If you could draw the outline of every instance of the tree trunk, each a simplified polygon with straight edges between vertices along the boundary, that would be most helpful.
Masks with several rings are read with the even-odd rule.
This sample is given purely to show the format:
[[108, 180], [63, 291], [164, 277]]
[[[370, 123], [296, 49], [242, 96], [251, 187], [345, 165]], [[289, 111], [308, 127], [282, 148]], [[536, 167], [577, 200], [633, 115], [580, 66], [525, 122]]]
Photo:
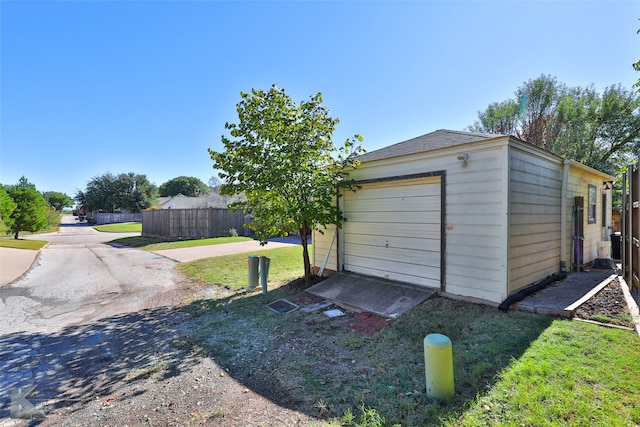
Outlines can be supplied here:
[[303, 251], [304, 273], [305, 284], [308, 286], [310, 285], [311, 273], [311, 269], [307, 241], [307, 237], [309, 230], [307, 223], [305, 222], [302, 227], [299, 231], [299, 236], [300, 242], [302, 246]]
[[18, 238], [19, 232], [21, 230], [16, 230], [14, 237], [15, 240], [16, 238], [16, 241], [19, 237]]

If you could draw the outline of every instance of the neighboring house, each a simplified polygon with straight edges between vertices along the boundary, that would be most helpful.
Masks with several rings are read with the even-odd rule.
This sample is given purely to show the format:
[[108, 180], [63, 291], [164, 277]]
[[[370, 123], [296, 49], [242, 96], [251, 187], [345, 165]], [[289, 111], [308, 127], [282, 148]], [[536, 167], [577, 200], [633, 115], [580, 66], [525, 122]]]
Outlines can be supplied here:
[[[511, 136], [439, 130], [416, 138], [367, 153], [358, 158], [363, 164], [348, 175], [361, 186], [356, 192], [346, 191], [338, 201], [347, 218], [342, 229], [329, 228], [324, 234], [313, 233], [314, 268], [329, 272], [348, 271], [439, 289], [445, 294], [461, 296], [498, 304], [515, 292], [563, 269], [580, 268], [597, 257], [598, 242], [609, 239], [611, 220], [611, 185], [614, 178], [577, 162], [563, 159], [524, 141]], [[584, 210], [575, 208], [576, 196], [584, 197]]]
[[176, 196], [160, 197], [158, 200], [158, 205], [164, 208], [179, 209], [217, 208], [226, 208], [228, 204], [237, 200], [237, 197], [226, 197], [213, 192], [203, 196], [195, 197], [191, 197], [178, 194]]

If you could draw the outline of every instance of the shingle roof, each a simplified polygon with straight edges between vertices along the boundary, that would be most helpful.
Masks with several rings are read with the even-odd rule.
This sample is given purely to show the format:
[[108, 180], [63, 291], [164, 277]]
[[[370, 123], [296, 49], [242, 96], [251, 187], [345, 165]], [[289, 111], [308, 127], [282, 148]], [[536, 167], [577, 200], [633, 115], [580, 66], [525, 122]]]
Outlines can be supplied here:
[[364, 162], [384, 159], [423, 152], [473, 142], [500, 137], [505, 135], [470, 132], [458, 131], [442, 129], [398, 143], [373, 151], [366, 153], [358, 157], [359, 161]]

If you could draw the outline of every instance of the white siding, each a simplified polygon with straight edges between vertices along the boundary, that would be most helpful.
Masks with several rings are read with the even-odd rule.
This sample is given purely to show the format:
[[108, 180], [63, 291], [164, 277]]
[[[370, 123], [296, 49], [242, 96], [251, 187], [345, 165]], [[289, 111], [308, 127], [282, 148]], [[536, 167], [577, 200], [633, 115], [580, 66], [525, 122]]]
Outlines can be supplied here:
[[[505, 191], [506, 167], [505, 148], [508, 138], [504, 137], [487, 143], [469, 144], [407, 156], [369, 162], [352, 172], [350, 177], [359, 180], [440, 171], [446, 171], [446, 206], [445, 231], [446, 247], [445, 260], [446, 264], [445, 289], [447, 293], [473, 297], [500, 303], [506, 296], [506, 258], [507, 208]], [[437, 226], [412, 226], [416, 234], [441, 232]], [[469, 155], [466, 167], [456, 157], [463, 152]]]
[[512, 293], [537, 281], [559, 270], [560, 250], [561, 197], [563, 165], [559, 159], [514, 147], [510, 150], [509, 229], [509, 249], [508, 262], [509, 267], [508, 294]]
[[[583, 253], [584, 264], [597, 259], [597, 242], [603, 240], [610, 240], [611, 210], [611, 195], [608, 193], [606, 210], [607, 216], [604, 228], [602, 218], [602, 196], [604, 189], [603, 182], [609, 178], [594, 171], [590, 171], [583, 167], [572, 162], [569, 175], [567, 198], [568, 207], [567, 230], [567, 241], [565, 249], [565, 254], [568, 264], [568, 268], [570, 268], [571, 251], [573, 243], [571, 233], [571, 214], [574, 203], [574, 197], [581, 196], [584, 198], [584, 211], [583, 226], [584, 230]], [[588, 223], [588, 188], [590, 184], [595, 186], [597, 191], [596, 204], [596, 221], [593, 225]]]
[[[357, 181], [396, 178], [417, 174], [442, 173], [445, 185], [444, 261], [445, 265], [444, 288], [446, 293], [498, 303], [515, 291], [531, 284], [559, 270], [563, 164], [561, 159], [527, 144], [507, 137], [466, 144], [409, 155], [366, 162], [349, 174]], [[425, 205], [432, 205], [439, 196], [434, 193], [424, 194], [408, 180], [364, 184], [360, 192], [346, 194], [340, 202], [348, 219], [335, 242], [326, 268], [339, 271], [346, 267], [368, 274], [437, 287], [442, 227], [435, 219], [439, 214], [435, 210], [428, 214], [423, 210]], [[582, 166], [578, 167], [572, 162], [565, 201], [572, 207], [574, 195], [583, 195], [587, 201], [588, 183], [598, 184], [597, 215], [601, 215], [602, 181], [608, 176]], [[596, 258], [597, 242], [606, 232], [599, 217], [595, 225], [587, 224], [585, 215], [585, 260]], [[319, 268], [327, 252], [332, 235], [333, 228], [323, 236], [314, 233], [314, 264]], [[440, 189], [439, 175], [423, 180]], [[565, 259], [569, 262], [570, 236], [566, 236]], [[467, 166], [456, 159], [462, 152], [468, 155]], [[571, 207], [567, 211], [567, 230], [570, 230]], [[395, 250], [388, 251], [386, 240]]]
[[[312, 265], [319, 270], [324, 266], [326, 273], [333, 272], [337, 272], [338, 246], [338, 239], [336, 235], [336, 227], [333, 225], [328, 225], [326, 229], [322, 229], [323, 233], [314, 230], [312, 238], [313, 258]], [[326, 265], [324, 265], [325, 259], [326, 261]]]

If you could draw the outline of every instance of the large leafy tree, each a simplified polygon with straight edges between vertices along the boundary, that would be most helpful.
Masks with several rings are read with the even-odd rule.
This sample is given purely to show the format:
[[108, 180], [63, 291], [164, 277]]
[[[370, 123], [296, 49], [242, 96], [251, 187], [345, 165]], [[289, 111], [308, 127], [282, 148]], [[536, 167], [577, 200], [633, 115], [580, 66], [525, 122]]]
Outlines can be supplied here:
[[52, 191], [43, 192], [43, 196], [49, 205], [57, 211], [62, 211], [66, 207], [71, 207], [73, 204], [73, 200], [71, 197], [64, 193]]
[[10, 220], [10, 216], [13, 212], [16, 206], [16, 204], [11, 198], [4, 187], [4, 186], [0, 185], [0, 220], [6, 224]]
[[190, 197], [194, 197], [206, 194], [209, 190], [209, 187], [201, 180], [195, 177], [179, 176], [168, 181], [160, 185], [159, 192], [161, 197], [173, 196], [180, 194]]
[[88, 182], [85, 191], [78, 191], [75, 198], [81, 208], [87, 211], [116, 212], [123, 211], [139, 212], [153, 205], [158, 196], [158, 189], [154, 184], [150, 183], [146, 176], [129, 172], [116, 175], [109, 173], [92, 178]]
[[17, 185], [10, 187], [7, 192], [15, 204], [15, 207], [5, 222], [9, 228], [9, 232], [13, 233], [15, 239], [18, 239], [20, 231], [36, 232], [46, 227], [48, 223], [47, 214], [47, 205], [46, 201], [40, 192], [36, 189], [35, 185], [29, 182], [25, 177], [21, 177]]
[[513, 135], [550, 151], [565, 158], [573, 159], [600, 170], [615, 175], [622, 165], [627, 164], [640, 147], [640, 99], [638, 95], [617, 85], [609, 86], [601, 95], [592, 87], [577, 87], [569, 88], [552, 77], [543, 76], [526, 82], [516, 90], [514, 99], [493, 103], [484, 111], [478, 113], [478, 121], [468, 129], [475, 131]]
[[307, 284], [311, 275], [307, 238], [312, 229], [322, 230], [329, 224], [340, 226], [345, 219], [336, 204], [340, 186], [355, 190], [353, 183], [348, 178], [346, 169], [357, 167], [356, 155], [364, 151], [357, 143], [363, 139], [359, 134], [348, 140], [338, 149], [332, 142], [332, 135], [339, 120], [331, 117], [327, 108], [322, 105], [322, 98], [320, 93], [297, 105], [286, 92], [274, 85], [267, 91], [254, 89], [249, 93], [241, 93], [241, 100], [237, 105], [238, 123], [226, 123], [225, 128], [229, 130], [230, 137], [221, 136], [225, 151], [219, 152], [208, 149], [215, 168], [221, 171], [220, 176], [223, 181], [221, 192], [228, 195], [244, 193], [245, 199], [231, 204], [230, 208], [243, 210], [254, 216], [253, 221], [247, 226], [254, 230], [263, 244], [269, 236], [297, 234], [302, 245], [305, 276]]

